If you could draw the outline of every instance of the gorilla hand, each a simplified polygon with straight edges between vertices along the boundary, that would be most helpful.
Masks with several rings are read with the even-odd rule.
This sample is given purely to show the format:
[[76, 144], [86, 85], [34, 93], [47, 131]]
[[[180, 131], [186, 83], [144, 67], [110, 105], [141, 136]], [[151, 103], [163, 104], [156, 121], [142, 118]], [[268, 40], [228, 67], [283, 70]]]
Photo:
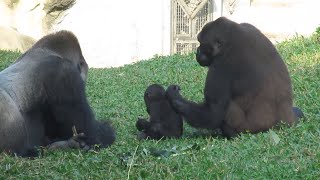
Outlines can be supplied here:
[[184, 102], [184, 100], [181, 95], [179, 91], [180, 91], [180, 87], [177, 85], [171, 85], [167, 88], [166, 93], [166, 95], [170, 102], [172, 106], [175, 110], [176, 111], [180, 113], [185, 111], [186, 105]]
[[74, 136], [67, 140], [63, 141], [58, 141], [51, 144], [48, 147], [49, 150], [66, 149], [80, 149], [89, 150], [90, 148], [87, 144], [86, 142], [87, 138], [84, 134], [85, 133], [81, 133]]

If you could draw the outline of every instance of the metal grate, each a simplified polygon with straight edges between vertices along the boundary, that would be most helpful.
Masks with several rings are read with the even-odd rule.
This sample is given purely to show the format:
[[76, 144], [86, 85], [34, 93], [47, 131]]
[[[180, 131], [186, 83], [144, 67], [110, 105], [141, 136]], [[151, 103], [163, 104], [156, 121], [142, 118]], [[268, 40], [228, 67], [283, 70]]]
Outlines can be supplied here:
[[196, 49], [198, 45], [198, 43], [176, 43], [176, 47], [177, 53], [181, 54], [185, 54], [196, 51]]
[[196, 37], [199, 32], [205, 24], [213, 19], [213, 5], [212, 0], [172, 0], [171, 18], [171, 54], [177, 53], [182, 54], [188, 53], [196, 50], [198, 43]]
[[180, 34], [187, 34], [191, 33], [189, 31], [189, 24], [188, 20], [189, 21], [186, 14], [180, 6], [175, 6], [178, 8], [176, 9], [177, 15], [176, 30], [177, 32], [175, 33]]
[[199, 32], [202, 28], [208, 21], [209, 5], [209, 3], [208, 3], [200, 10], [195, 18], [196, 28], [196, 33], [198, 34]]

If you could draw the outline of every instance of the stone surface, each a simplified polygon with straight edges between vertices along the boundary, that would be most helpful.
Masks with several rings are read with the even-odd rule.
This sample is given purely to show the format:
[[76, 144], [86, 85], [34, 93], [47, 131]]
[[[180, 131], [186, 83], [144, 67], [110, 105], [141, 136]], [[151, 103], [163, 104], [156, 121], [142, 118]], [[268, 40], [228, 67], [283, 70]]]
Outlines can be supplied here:
[[17, 50], [21, 52], [23, 52], [30, 48], [35, 42], [35, 41], [32, 37], [21, 34], [15, 30], [11, 28], [1, 27], [0, 25], [0, 49], [16, 51]]
[[[0, 3], [0, 25], [9, 29], [14, 30], [14, 37], [8, 40], [6, 35], [0, 35], [0, 43], [6, 42], [7, 47], [14, 48], [22, 50], [29, 45], [22, 45], [16, 38], [23, 34], [38, 39], [50, 32], [65, 29], [73, 31], [79, 39], [85, 57], [90, 67], [115, 67], [135, 62], [139, 60], [148, 59], [155, 55], [170, 55], [170, 4], [171, 0], [144, 0], [134, 1], [130, 0], [118, 1], [94, 0], [71, 0], [2, 0]], [[316, 0], [254, 0], [249, 7], [249, 0], [239, 0], [239, 5], [231, 15], [227, 13], [225, 8], [222, 12], [224, 16], [228, 16], [231, 19], [240, 23], [245, 22], [251, 23], [257, 27], [271, 39], [275, 43], [292, 37], [298, 34], [308, 36], [320, 25], [320, 12], [318, 9], [320, 6], [320, 1]], [[217, 17], [221, 15], [221, 11], [213, 13]], [[220, 7], [218, 0], [215, 6]]]
[[11, 27], [15, 29], [19, 32], [30, 36], [34, 38], [38, 39], [47, 34], [51, 28], [61, 21], [64, 18], [66, 10], [73, 6], [76, 0], [4, 0], [0, 2], [0, 26]]

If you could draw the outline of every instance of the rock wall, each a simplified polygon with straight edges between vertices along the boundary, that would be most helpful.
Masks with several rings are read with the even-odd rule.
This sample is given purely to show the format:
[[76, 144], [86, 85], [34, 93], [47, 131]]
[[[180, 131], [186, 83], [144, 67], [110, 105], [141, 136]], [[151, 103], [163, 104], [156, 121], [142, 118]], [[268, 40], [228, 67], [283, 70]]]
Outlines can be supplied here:
[[[0, 49], [16, 49], [23, 51], [29, 47], [36, 40], [50, 32], [65, 29], [73, 31], [79, 39], [85, 57], [90, 67], [115, 67], [145, 59], [148, 59], [155, 55], [166, 55], [170, 54], [170, 24], [171, 0], [142, 0], [136, 1], [128, 0], [118, 1], [96, 0], [2, 0], [0, 3], [0, 35]], [[224, 7], [216, 17], [220, 15], [227, 16], [231, 19], [238, 22], [248, 22], [254, 24], [274, 42], [280, 41], [291, 37], [297, 34], [302, 35], [308, 35], [315, 31], [316, 27], [320, 26], [320, 12], [318, 8], [320, 5], [320, 1], [316, 0], [253, 0], [251, 4], [249, 0], [229, 0], [238, 2], [232, 14], [227, 12], [231, 10]], [[214, 0], [215, 8], [221, 7], [221, 0]], [[224, 5], [228, 0], [224, 0]]]
[[18, 32], [14, 29], [13, 28], [1, 27], [0, 25], [0, 49], [6, 50], [17, 51], [23, 52], [30, 48], [35, 42], [35, 38], [34, 40], [32, 37], [24, 35]]
[[9, 27], [13, 28], [18, 32], [32, 37], [37, 39], [41, 37], [47, 33], [51, 28], [57, 24], [63, 19], [66, 14], [65, 11], [74, 5], [75, 0], [4, 0], [0, 2], [0, 26]]

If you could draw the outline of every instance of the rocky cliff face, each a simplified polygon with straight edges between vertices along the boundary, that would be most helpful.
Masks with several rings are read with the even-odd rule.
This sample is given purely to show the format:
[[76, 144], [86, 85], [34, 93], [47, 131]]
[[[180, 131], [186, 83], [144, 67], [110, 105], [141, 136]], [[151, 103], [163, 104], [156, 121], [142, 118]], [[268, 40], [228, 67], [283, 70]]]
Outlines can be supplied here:
[[[51, 32], [63, 29], [72, 31], [77, 35], [85, 57], [90, 67], [114, 67], [138, 61], [144, 59], [148, 59], [155, 55], [168, 55], [170, 52], [170, 32], [171, 22], [170, 16], [171, 0], [141, 0], [137, 1], [129, 0], [116, 1], [100, 0], [0, 0], [0, 26], [5, 27], [0, 29], [0, 49], [16, 49], [23, 51], [32, 45], [34, 41]], [[269, 0], [254, 0], [249, 6], [249, 1], [245, 0], [239, 0], [236, 10], [231, 15], [225, 9], [220, 10], [224, 15], [237, 22], [247, 22], [256, 26], [274, 42], [278, 42], [296, 35], [309, 35], [319, 26], [320, 22], [319, 18], [320, 14], [318, 8], [320, 4], [319, 0]], [[201, 1], [194, 0], [195, 5]], [[220, 12], [213, 15], [219, 16]]]
[[0, 25], [0, 49], [5, 50], [18, 51], [23, 52], [30, 48], [35, 42], [35, 38], [34, 40], [32, 37], [24, 35], [18, 32], [14, 29], [13, 28], [1, 27]]
[[23, 51], [28, 48], [33, 44], [34, 40], [39, 38], [48, 33], [52, 27], [60, 22], [64, 18], [66, 14], [66, 10], [73, 6], [76, 0], [2, 0], [0, 3], [0, 26], [2, 26], [0, 29], [0, 49], [7, 49], [12, 50], [16, 49], [20, 51]]

